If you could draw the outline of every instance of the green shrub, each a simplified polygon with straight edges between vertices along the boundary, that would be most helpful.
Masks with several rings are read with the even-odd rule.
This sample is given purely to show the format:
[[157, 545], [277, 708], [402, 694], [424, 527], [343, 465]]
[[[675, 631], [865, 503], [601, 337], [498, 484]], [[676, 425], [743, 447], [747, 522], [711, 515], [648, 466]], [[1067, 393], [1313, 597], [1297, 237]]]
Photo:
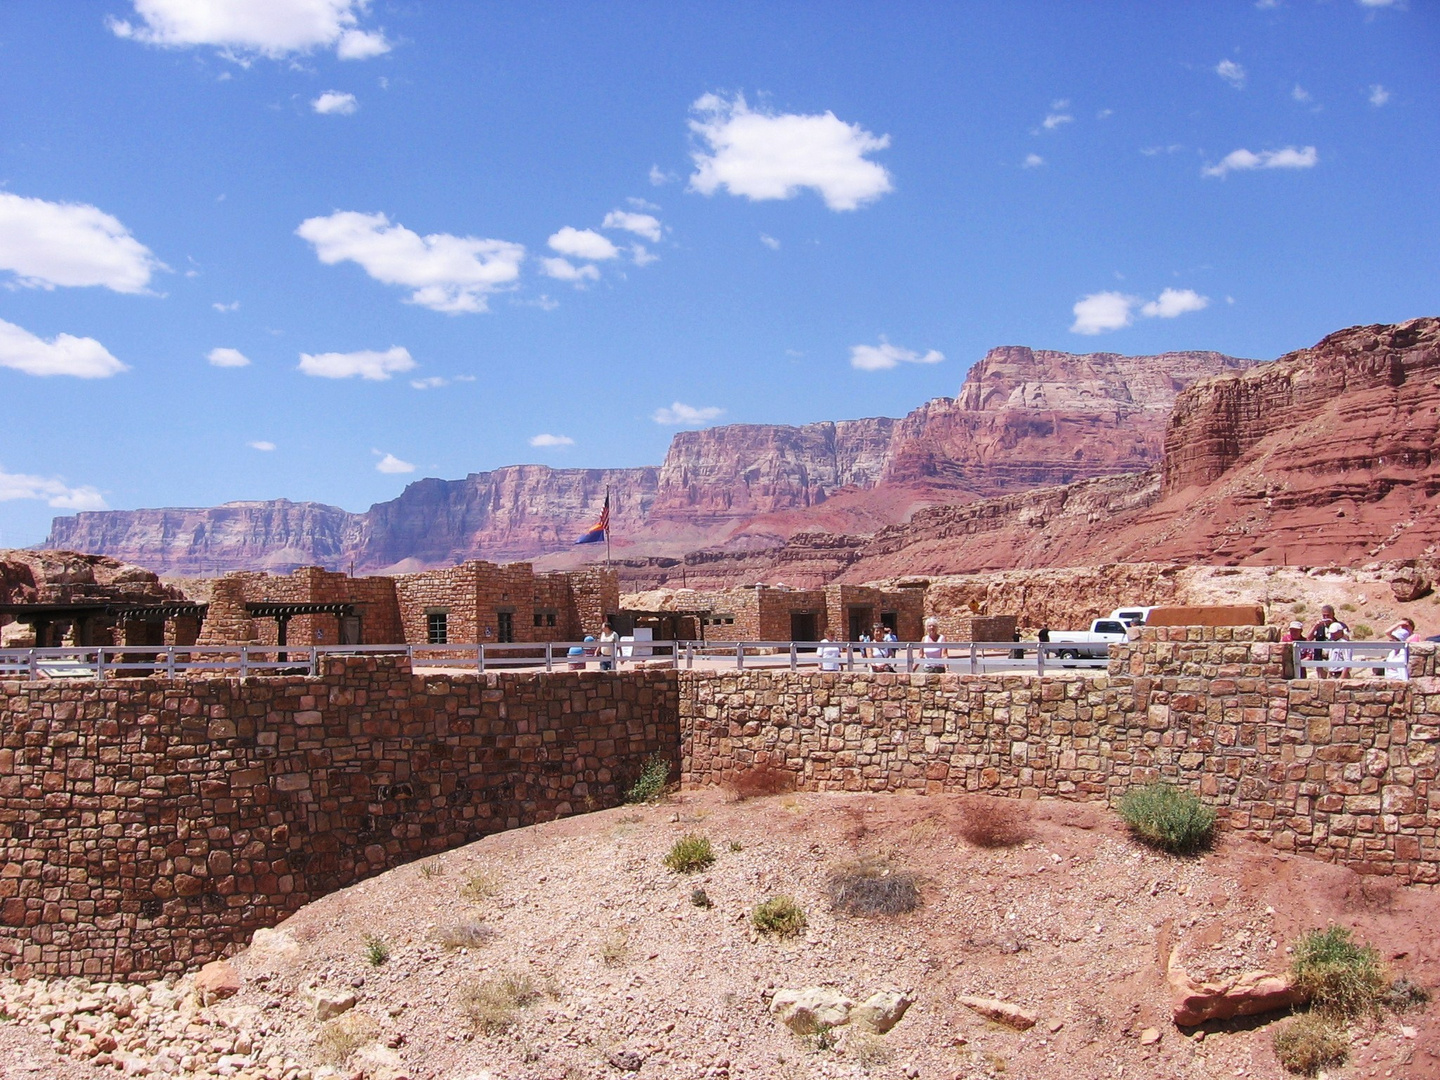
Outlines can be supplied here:
[[696, 833], [690, 833], [676, 841], [664, 859], [665, 866], [679, 873], [689, 873], [701, 870], [713, 864], [715, 857], [711, 844], [708, 838]]
[[644, 803], [656, 801], [663, 793], [670, 774], [670, 762], [660, 754], [655, 754], [648, 759], [635, 782], [626, 793], [626, 803]]
[[1215, 810], [1201, 802], [1198, 797], [1163, 781], [1128, 790], [1118, 804], [1119, 813], [1134, 834], [1145, 842], [1174, 854], [1192, 854], [1205, 850], [1212, 842], [1216, 819]]
[[1334, 1017], [1324, 1013], [1312, 1012], [1297, 1017], [1277, 1029], [1273, 1036], [1273, 1045], [1281, 1064], [1289, 1071], [1306, 1075], [1315, 1075], [1321, 1068], [1342, 1064], [1348, 1055], [1349, 1041], [1343, 1026]]
[[1390, 980], [1374, 947], [1356, 942], [1345, 927], [1333, 926], [1326, 930], [1313, 930], [1303, 935], [1296, 945], [1291, 966], [1292, 978], [1297, 988], [1308, 996], [1313, 1009], [1347, 1017], [1376, 1014], [1390, 991]]
[[1372, 627], [1365, 623], [1358, 623], [1353, 630], [1353, 638], [1356, 640], [1368, 640], [1373, 638], [1375, 633]]
[[803, 911], [790, 896], [775, 896], [757, 905], [752, 914], [752, 924], [759, 932], [780, 937], [794, 937], [806, 928], [806, 919]]
[[379, 937], [369, 934], [365, 939], [364, 949], [367, 960], [373, 967], [378, 967], [384, 964], [390, 957], [390, 951], [388, 945]]

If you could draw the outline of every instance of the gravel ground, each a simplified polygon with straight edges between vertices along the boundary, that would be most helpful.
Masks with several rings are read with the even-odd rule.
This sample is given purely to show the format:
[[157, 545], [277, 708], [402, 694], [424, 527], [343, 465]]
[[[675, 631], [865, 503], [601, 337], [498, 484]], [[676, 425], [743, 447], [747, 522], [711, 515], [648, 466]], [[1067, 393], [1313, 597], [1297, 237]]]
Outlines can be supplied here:
[[[353, 1076], [515, 1080], [612, 1078], [1033, 1077], [1282, 1077], [1267, 1021], [1211, 1025], [1199, 1037], [1171, 1025], [1163, 962], [1177, 944], [1189, 970], [1210, 975], [1287, 966], [1287, 947], [1304, 930], [1336, 920], [1378, 946], [1396, 969], [1431, 987], [1440, 981], [1440, 893], [1396, 886], [1236, 840], [1192, 861], [1160, 855], [1131, 842], [1104, 806], [963, 796], [785, 794], [737, 802], [717, 790], [515, 830], [375, 878], [311, 904], [233, 961], [244, 983], [237, 996], [188, 1017], [191, 1028], [241, 1033], [293, 1077]], [[837, 1027], [829, 1038], [795, 1036], [769, 1014], [775, 991], [824, 985], [858, 1001], [883, 988], [906, 992], [915, 1004], [883, 1037]], [[1440, 1077], [1440, 1007], [1355, 1030], [1352, 1060], [1332, 1077]], [[920, 878], [922, 905], [908, 915], [861, 917], [830, 912], [827, 889], [831, 873], [862, 858]], [[759, 935], [750, 924], [753, 906], [774, 894], [792, 896], [806, 912], [806, 931], [790, 940]], [[1035, 1027], [1019, 1033], [985, 1020], [955, 1002], [963, 994], [998, 997], [1038, 1014]], [[670, 871], [662, 860], [676, 838], [702, 833], [715, 849], [714, 865], [689, 875]], [[475, 991], [507, 981], [532, 999], [510, 1011], [490, 1000], [490, 1030], [476, 1024]], [[1011, 836], [1009, 846], [981, 847], [963, 838], [986, 820]], [[340, 1019], [316, 1020], [316, 995], [358, 1000]], [[691, 903], [694, 889], [704, 889], [710, 908]], [[265, 1075], [240, 1063], [233, 1074]], [[45, 1038], [25, 1053], [50, 1052]]]

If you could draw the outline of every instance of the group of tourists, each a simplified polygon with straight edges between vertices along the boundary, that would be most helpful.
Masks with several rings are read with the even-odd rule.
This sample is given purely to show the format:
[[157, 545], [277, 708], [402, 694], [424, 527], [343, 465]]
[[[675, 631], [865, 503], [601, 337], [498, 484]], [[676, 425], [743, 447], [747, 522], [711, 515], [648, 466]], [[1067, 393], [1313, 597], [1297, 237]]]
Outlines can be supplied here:
[[[1354, 649], [1343, 644], [1354, 640], [1350, 627], [1339, 618], [1333, 605], [1326, 604], [1321, 607], [1320, 619], [1307, 632], [1302, 621], [1293, 620], [1282, 634], [1281, 641], [1286, 643], [1307, 642], [1340, 643], [1338, 647], [1300, 650], [1305, 659], [1328, 662], [1334, 666], [1313, 669], [1318, 678], [1350, 678], [1356, 669], [1349, 664], [1354, 658]], [[1415, 635], [1415, 623], [1405, 616], [1385, 631], [1384, 639], [1396, 644], [1385, 657], [1383, 668], [1375, 667], [1374, 672], [1387, 678], [1403, 680], [1408, 678], [1406, 642]]]
[[[862, 633], [857, 640], [861, 645], [859, 655], [870, 661], [869, 670], [876, 672], [895, 672], [896, 647], [892, 644], [898, 641], [894, 628], [876, 622], [871, 633]], [[932, 673], [942, 673], [946, 671], [944, 647], [940, 644], [945, 640], [935, 617], [925, 619], [925, 635], [922, 639], [921, 656], [923, 664], [916, 670]], [[840, 671], [841, 651], [839, 645], [831, 642], [828, 636], [822, 638], [817, 650], [822, 671]]]

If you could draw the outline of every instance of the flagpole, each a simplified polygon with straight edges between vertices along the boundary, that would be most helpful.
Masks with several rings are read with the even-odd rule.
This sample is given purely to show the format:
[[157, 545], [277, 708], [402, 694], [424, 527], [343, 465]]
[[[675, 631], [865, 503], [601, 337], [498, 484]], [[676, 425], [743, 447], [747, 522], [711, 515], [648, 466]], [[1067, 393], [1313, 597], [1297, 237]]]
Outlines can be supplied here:
[[[609, 522], [607, 518], [605, 536], [607, 558], [606, 559], [606, 566], [607, 570], [611, 569], [610, 533]], [[608, 509], [610, 497], [610, 485], [607, 486], [605, 505]]]

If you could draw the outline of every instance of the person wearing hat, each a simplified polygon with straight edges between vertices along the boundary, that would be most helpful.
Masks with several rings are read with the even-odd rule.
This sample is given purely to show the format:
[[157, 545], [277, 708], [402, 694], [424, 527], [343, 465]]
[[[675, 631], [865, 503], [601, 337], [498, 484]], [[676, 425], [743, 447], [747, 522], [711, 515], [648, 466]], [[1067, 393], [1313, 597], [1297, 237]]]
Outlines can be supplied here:
[[1291, 643], [1304, 640], [1305, 639], [1303, 622], [1296, 620], [1292, 620], [1283, 632], [1281, 636], [1280, 641], [1284, 643]]

